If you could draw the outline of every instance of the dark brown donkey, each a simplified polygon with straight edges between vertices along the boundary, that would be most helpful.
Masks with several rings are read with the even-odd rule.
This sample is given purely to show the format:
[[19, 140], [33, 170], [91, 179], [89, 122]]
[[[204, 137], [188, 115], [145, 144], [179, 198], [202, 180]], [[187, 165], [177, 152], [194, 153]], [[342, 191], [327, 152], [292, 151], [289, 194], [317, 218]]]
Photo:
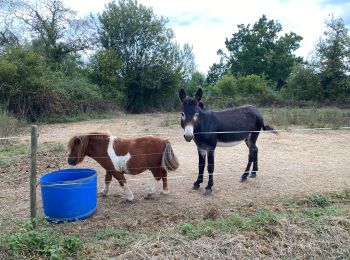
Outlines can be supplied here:
[[85, 155], [95, 160], [106, 170], [105, 181], [105, 186], [102, 191], [102, 195], [107, 195], [109, 191], [109, 186], [113, 176], [115, 177], [123, 189], [127, 200], [133, 201], [133, 192], [128, 188], [124, 174], [136, 175], [147, 170], [151, 171], [155, 179], [154, 183], [149, 191], [149, 195], [154, 194], [157, 190], [159, 180], [162, 179], [163, 185], [163, 189], [161, 193], [168, 194], [167, 177], [167, 172], [176, 170], [179, 165], [178, 160], [174, 153], [169, 141], [158, 137], [149, 136], [126, 139], [113, 137], [106, 133], [93, 132], [88, 134], [75, 136], [71, 138], [68, 144], [69, 152], [68, 163], [71, 165], [76, 165], [84, 160]]

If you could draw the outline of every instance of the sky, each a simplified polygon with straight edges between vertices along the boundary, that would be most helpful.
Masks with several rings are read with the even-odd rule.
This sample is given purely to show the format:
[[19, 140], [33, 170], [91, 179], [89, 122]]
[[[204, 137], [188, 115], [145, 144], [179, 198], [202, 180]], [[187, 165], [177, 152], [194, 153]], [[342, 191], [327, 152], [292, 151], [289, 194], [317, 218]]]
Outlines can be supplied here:
[[[325, 30], [324, 23], [331, 13], [336, 17], [342, 17], [345, 23], [350, 26], [350, 0], [231, 0], [208, 0], [204, 1], [196, 0], [138, 0], [138, 3], [142, 4], [148, 7], [152, 7], [155, 14], [169, 19], [168, 26], [172, 28], [176, 36], [176, 41], [182, 45], [188, 42], [193, 48], [193, 52], [195, 56], [198, 71], [206, 74], [212, 64], [219, 61], [219, 57], [216, 53], [218, 49], [226, 50], [224, 42], [226, 38], [231, 38], [233, 33], [237, 32], [237, 24], [249, 24], [253, 25], [264, 13], [269, 20], [277, 20], [282, 26], [284, 33], [294, 32], [302, 36], [301, 47], [294, 53], [307, 59], [318, 40]], [[90, 13], [101, 13], [104, 9], [109, 0], [64, 0], [65, 4], [78, 12], [83, 16]]]

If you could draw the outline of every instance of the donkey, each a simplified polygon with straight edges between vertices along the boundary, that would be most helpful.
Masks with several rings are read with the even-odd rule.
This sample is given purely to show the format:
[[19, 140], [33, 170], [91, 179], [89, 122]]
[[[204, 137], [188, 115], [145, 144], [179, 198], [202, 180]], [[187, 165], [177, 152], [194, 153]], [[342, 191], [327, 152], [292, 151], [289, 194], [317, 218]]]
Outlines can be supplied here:
[[[184, 138], [188, 143], [193, 139], [197, 146], [199, 161], [199, 173], [197, 179], [193, 184], [193, 189], [198, 190], [203, 180], [203, 176], [205, 165], [206, 155], [207, 155], [208, 164], [207, 168], [209, 175], [208, 185], [206, 186], [204, 195], [208, 195], [212, 193], [214, 165], [214, 153], [217, 146], [232, 146], [237, 144], [244, 140], [249, 149], [248, 164], [241, 178], [242, 182], [246, 181], [249, 174], [253, 178], [257, 176], [258, 166], [258, 150], [256, 143], [260, 129], [271, 131], [277, 135], [277, 131], [268, 125], [264, 125], [264, 121], [262, 115], [256, 107], [250, 105], [219, 111], [212, 111], [205, 109], [201, 99], [203, 93], [201, 88], [198, 89], [194, 98], [187, 96], [185, 91], [182, 87], [179, 91], [179, 97], [182, 103], [181, 122], [181, 126], [184, 130]], [[253, 167], [250, 174], [250, 170], [252, 163]]]
[[69, 153], [68, 160], [68, 164], [74, 166], [83, 161], [85, 156], [91, 157], [101, 165], [106, 170], [105, 181], [105, 185], [102, 191], [102, 195], [108, 195], [110, 183], [113, 177], [117, 180], [124, 191], [125, 196], [127, 200], [132, 201], [134, 197], [132, 192], [127, 185], [124, 174], [136, 175], [147, 170], [151, 171], [155, 180], [149, 191], [149, 195], [153, 195], [157, 190], [159, 180], [161, 179], [163, 183], [163, 187], [162, 194], [168, 194], [167, 172], [176, 170], [179, 166], [178, 160], [174, 153], [169, 141], [158, 137], [149, 136], [126, 139], [113, 137], [106, 133], [94, 132], [88, 134], [75, 136], [71, 138], [68, 144]]

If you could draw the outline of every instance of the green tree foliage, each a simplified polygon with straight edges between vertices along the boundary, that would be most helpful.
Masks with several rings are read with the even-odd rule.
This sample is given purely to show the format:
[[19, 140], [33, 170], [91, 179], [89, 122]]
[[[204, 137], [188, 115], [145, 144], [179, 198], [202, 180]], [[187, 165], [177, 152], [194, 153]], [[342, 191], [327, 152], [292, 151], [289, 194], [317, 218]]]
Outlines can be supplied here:
[[[281, 24], [273, 20], [268, 20], [264, 14], [252, 27], [242, 24], [238, 26], [238, 32], [234, 33], [231, 39], [226, 39], [225, 44], [229, 53], [227, 58], [223, 57], [226, 61], [226, 67], [233, 75], [238, 74], [245, 76], [253, 74], [261, 76], [266, 76], [267, 80], [272, 80], [276, 88], [280, 88], [285, 82], [295, 62], [301, 62], [302, 59], [294, 55], [292, 52], [299, 48], [299, 43], [303, 38], [293, 32], [279, 36], [282, 31]], [[223, 51], [219, 50], [219, 54], [223, 55]], [[223, 66], [215, 66], [220, 68]]]
[[94, 39], [94, 29], [91, 18], [82, 18], [78, 17], [76, 12], [65, 6], [61, 0], [43, 0], [39, 1], [33, 0], [5, 0], [4, 8], [1, 13], [3, 15], [0, 28], [0, 44], [3, 40], [3, 45], [11, 45], [11, 43], [22, 41], [34, 41], [33, 45], [40, 54], [50, 61], [56, 63], [62, 63], [68, 55], [74, 54], [80, 51], [88, 49], [96, 42]]
[[192, 76], [197, 70], [197, 66], [195, 61], [195, 57], [193, 53], [193, 47], [192, 47], [187, 43], [185, 43], [183, 47], [181, 52], [181, 56], [183, 72], [183, 76], [184, 84], [186, 84], [190, 82]]
[[316, 56], [314, 62], [314, 66], [318, 69], [320, 80], [320, 91], [323, 98], [333, 100], [350, 95], [349, 75], [350, 69], [350, 38], [348, 30], [341, 18], [335, 19], [332, 15], [330, 19], [325, 21], [326, 30], [316, 46]]
[[265, 79], [257, 75], [251, 75], [234, 77], [234, 76], [230, 74], [226, 74], [222, 79], [220, 79], [214, 87], [214, 93], [224, 96], [233, 98], [236, 97], [254, 97], [254, 98], [267, 96], [272, 91], [268, 87], [268, 81]]
[[94, 110], [103, 109], [105, 102], [102, 102], [102, 97], [97, 86], [90, 83], [83, 77], [76, 76], [70, 77], [59, 71], [51, 71], [44, 58], [29, 47], [14, 46], [6, 48], [4, 52], [0, 55], [0, 103], [4, 104], [8, 110], [32, 121], [40, 119], [51, 114], [70, 114], [88, 112]]
[[106, 5], [106, 9], [99, 17], [101, 25], [99, 32], [101, 44], [106, 51], [114, 50], [116, 55], [121, 62], [121, 66], [119, 74], [124, 83], [125, 109], [132, 112], [139, 112], [152, 107], [163, 106], [171, 100], [174, 100], [175, 93], [182, 77], [181, 54], [179, 47], [173, 42], [174, 35], [172, 30], [166, 27], [167, 20], [162, 17], [157, 17], [151, 8], [146, 7], [132, 0], [122, 0], [117, 3], [115, 1]]
[[290, 98], [294, 100], [303, 100], [318, 101], [322, 99], [322, 98], [318, 74], [316, 72], [312, 66], [304, 65], [300, 64], [296, 64], [293, 69], [289, 77], [288, 77], [286, 86], [281, 90], [282, 95], [286, 98]]
[[206, 80], [205, 75], [197, 71], [195, 72], [193, 72], [188, 83], [185, 85], [186, 93], [190, 96], [194, 96], [195, 92], [199, 89], [197, 88], [206, 88]]

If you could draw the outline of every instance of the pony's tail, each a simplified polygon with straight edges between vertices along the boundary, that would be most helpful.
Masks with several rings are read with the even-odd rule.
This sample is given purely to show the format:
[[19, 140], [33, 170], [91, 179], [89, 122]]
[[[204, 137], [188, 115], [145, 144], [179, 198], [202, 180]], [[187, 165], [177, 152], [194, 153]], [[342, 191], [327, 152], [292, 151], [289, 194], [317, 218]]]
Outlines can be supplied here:
[[275, 134], [276, 135], [280, 134], [279, 133], [278, 131], [268, 125], [263, 125], [263, 127], [262, 127], [264, 131], [269, 131]]
[[164, 170], [167, 171], [175, 171], [179, 166], [179, 162], [175, 154], [174, 153], [170, 143], [167, 139], [165, 142], [166, 145], [165, 148], [163, 152], [161, 165]]

